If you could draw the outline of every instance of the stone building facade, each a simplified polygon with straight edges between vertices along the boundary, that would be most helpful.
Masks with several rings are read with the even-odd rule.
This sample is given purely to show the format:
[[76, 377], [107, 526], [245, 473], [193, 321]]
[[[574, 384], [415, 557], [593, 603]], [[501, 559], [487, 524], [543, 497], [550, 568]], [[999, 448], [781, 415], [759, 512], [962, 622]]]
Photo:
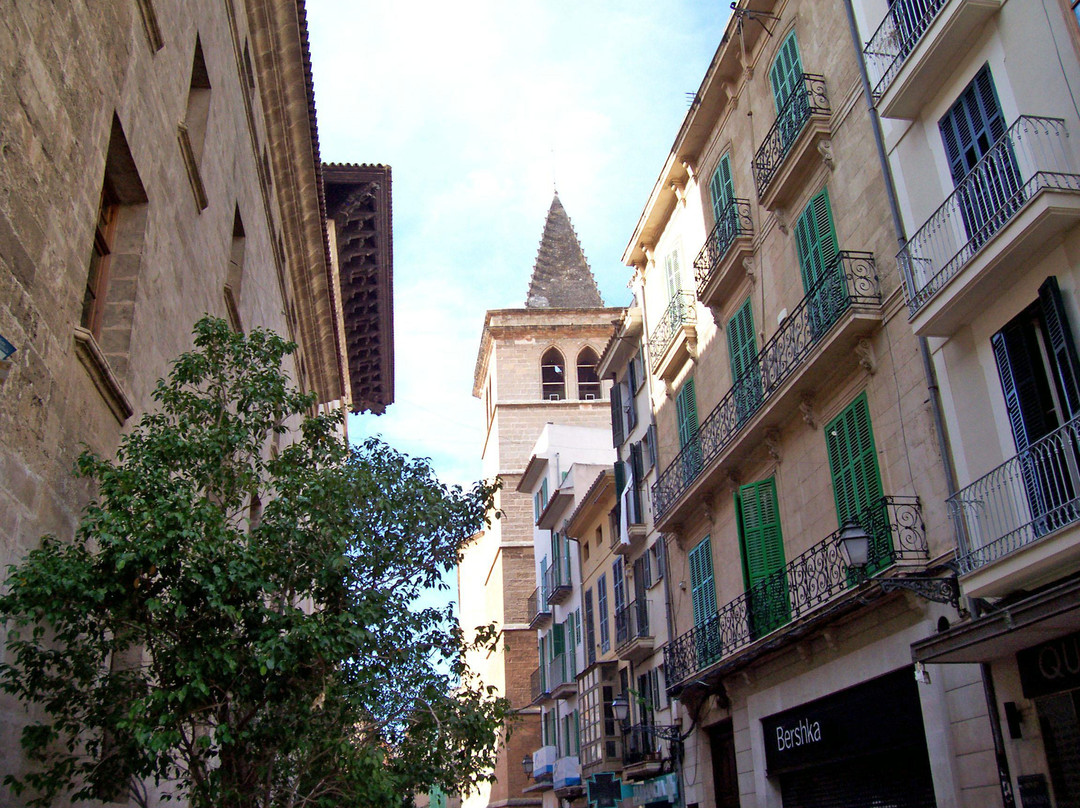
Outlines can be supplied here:
[[[340, 258], [360, 231], [350, 221], [339, 222], [330, 251], [303, 2], [293, 0], [133, 0], [119, 3], [75, 4], [5, 3], [0, 20], [0, 330], [5, 346], [0, 371], [0, 568], [18, 560], [46, 534], [71, 537], [90, 492], [73, 474], [75, 459], [85, 447], [108, 457], [122, 435], [151, 405], [155, 381], [168, 372], [170, 360], [191, 346], [192, 324], [206, 312], [228, 319], [236, 329], [269, 328], [292, 338], [300, 345], [287, 370], [300, 387], [316, 394], [320, 407], [380, 410], [393, 400], [390, 264], [389, 167], [368, 167], [370, 177], [337, 176], [334, 214], [346, 199], [378, 186], [373, 203], [382, 215], [375, 229], [364, 234], [378, 252], [366, 271], [380, 291], [366, 310], [351, 305], [353, 288], [368, 277]], [[0, 700], [0, 755], [11, 773], [22, 766], [18, 742], [24, 708], [3, 696]], [[358, 332], [381, 330], [372, 365], [359, 363]], [[20, 804], [2, 786], [0, 804]]]
[[563, 205], [556, 195], [549, 209], [524, 309], [490, 310], [486, 314], [474, 378], [473, 394], [484, 403], [485, 425], [482, 455], [484, 477], [500, 477], [504, 483], [494, 506], [502, 515], [468, 547], [459, 568], [459, 621], [466, 630], [495, 621], [501, 635], [498, 651], [470, 659], [471, 666], [511, 701], [523, 718], [500, 753], [492, 786], [464, 798], [465, 806], [541, 805], [541, 797], [524, 792], [529, 785], [521, 763], [540, 746], [540, 719], [537, 709], [531, 707], [530, 677], [538, 665], [536, 631], [529, 628], [528, 599], [535, 587], [533, 498], [516, 490], [535, 443], [546, 423], [605, 428], [609, 426], [606, 394], [595, 375], [595, 364], [622, 309], [605, 308]]

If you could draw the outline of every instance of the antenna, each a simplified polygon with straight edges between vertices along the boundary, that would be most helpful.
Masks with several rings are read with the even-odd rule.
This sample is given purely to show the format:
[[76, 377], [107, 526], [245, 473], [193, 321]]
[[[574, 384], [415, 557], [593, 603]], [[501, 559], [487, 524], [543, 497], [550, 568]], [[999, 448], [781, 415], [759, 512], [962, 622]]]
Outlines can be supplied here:
[[767, 19], [777, 23], [781, 20], [779, 16], [770, 13], [748, 9], [740, 9], [737, 2], [732, 2], [730, 6], [733, 14], [738, 18], [737, 28], [741, 34], [744, 21], [749, 20], [758, 22], [770, 37], [773, 35], [773, 31], [761, 20]]

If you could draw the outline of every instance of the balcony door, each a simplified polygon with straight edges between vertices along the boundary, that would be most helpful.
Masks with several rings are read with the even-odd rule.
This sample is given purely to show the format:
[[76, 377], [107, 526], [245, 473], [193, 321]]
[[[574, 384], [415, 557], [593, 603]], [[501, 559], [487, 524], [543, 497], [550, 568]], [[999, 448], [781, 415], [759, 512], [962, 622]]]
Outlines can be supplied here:
[[761, 481], [741, 486], [735, 496], [736, 513], [742, 556], [744, 579], [748, 594], [749, 625], [752, 637], [756, 639], [787, 623], [791, 617], [785, 567], [785, 558], [774, 477]]
[[801, 87], [803, 71], [795, 32], [792, 31], [782, 44], [772, 65], [769, 72], [770, 83], [777, 112], [781, 113], [792, 94]]
[[823, 190], [812, 198], [797, 220], [795, 227], [795, 237], [797, 252], [806, 299], [808, 321], [811, 341], [817, 341], [831, 325], [847, 302], [846, 286], [839, 264], [839, 251], [827, 188]]
[[989, 66], [985, 64], [938, 124], [954, 184], [957, 189], [957, 201], [968, 239], [975, 250], [989, 239], [1018, 207], [1017, 192], [1022, 184], [1015, 156], [1008, 139], [999, 141], [1005, 133], [1006, 127]]
[[734, 200], [733, 183], [729, 155], [725, 154], [721, 159], [710, 181], [709, 188], [714, 218], [714, 223], [718, 223], [729, 215], [728, 211]]
[[760, 404], [762, 396], [761, 376], [757, 361], [757, 351], [752, 312], [751, 300], [749, 296], [727, 323], [727, 337], [738, 424], [742, 424], [756, 412]]
[[1076, 499], [1079, 490], [1076, 432], [1072, 430], [1056, 431], [1080, 414], [1080, 368], [1072, 332], [1055, 277], [1050, 276], [1039, 289], [1039, 299], [992, 337], [991, 342], [1017, 452], [1024, 493], [1031, 510], [1030, 518], [1037, 534], [1041, 535], [1076, 520], [1079, 514]]
[[698, 441], [699, 424], [696, 403], [694, 379], [691, 377], [686, 379], [676, 399], [676, 409], [677, 427], [680, 445], [680, 452], [679, 456], [684, 483], [689, 484], [696, 476], [702, 467], [701, 450]]

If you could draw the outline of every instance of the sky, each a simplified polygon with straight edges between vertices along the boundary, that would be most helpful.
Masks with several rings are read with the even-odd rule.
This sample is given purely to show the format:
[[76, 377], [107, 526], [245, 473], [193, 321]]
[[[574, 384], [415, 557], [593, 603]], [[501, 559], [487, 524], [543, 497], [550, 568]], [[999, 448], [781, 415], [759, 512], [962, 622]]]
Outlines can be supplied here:
[[307, 0], [307, 8], [321, 151], [325, 162], [383, 163], [392, 167], [396, 401], [383, 416], [351, 416], [348, 428], [353, 442], [375, 433], [404, 453], [429, 458], [443, 482], [467, 485], [481, 475], [482, 408], [472, 393], [473, 373], [486, 309], [523, 307], [544, 223], [556, 186], [608, 306], [630, 303], [629, 270], [620, 261], [693, 97], [719, 44], [730, 12], [725, 0], [470, 0], [454, 3], [419, 0]]

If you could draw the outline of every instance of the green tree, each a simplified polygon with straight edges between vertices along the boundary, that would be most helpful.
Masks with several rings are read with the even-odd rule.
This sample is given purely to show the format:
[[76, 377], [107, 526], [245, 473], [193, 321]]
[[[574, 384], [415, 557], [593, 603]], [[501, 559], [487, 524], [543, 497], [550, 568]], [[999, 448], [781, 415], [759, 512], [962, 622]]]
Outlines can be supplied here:
[[[181, 356], [153, 393], [158, 406], [123, 438], [114, 460], [83, 453], [77, 469], [97, 490], [72, 541], [49, 537], [9, 572], [0, 609], [7, 626], [8, 662], [0, 666], [0, 686], [33, 708], [20, 740], [31, 767], [4, 782], [39, 806], [66, 794], [73, 799], [132, 799], [143, 805], [151, 788], [202, 807], [400, 806], [402, 796], [437, 786], [449, 792], [467, 790], [487, 777], [495, 757], [496, 737], [509, 715], [508, 703], [478, 683], [463, 661], [467, 644], [448, 610], [416, 607], [416, 597], [459, 561], [464, 544], [484, 526], [496, 486], [478, 482], [469, 492], [440, 484], [427, 461], [409, 459], [375, 439], [352, 451], [340, 437], [340, 413], [314, 414], [314, 400], [292, 388], [280, 364], [296, 347], [268, 331], [237, 336], [220, 320], [206, 318], [195, 326], [195, 349]], [[495, 642], [491, 627], [480, 631], [473, 647]]]

